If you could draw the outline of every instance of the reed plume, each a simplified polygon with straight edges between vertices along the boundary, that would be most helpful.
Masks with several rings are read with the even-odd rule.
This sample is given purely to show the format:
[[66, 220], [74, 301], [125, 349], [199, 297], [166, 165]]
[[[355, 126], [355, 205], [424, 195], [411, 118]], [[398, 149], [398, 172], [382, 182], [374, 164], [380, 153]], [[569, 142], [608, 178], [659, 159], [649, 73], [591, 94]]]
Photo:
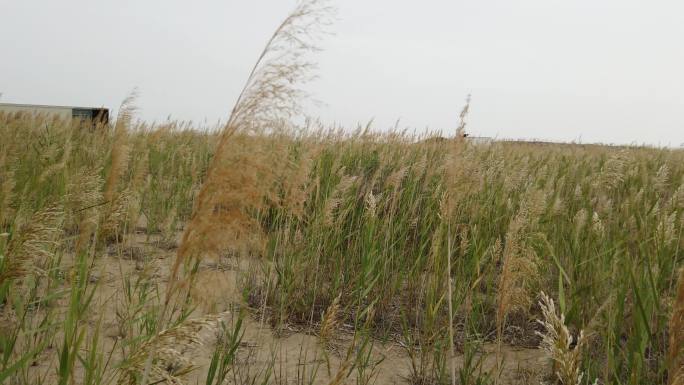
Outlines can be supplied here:
[[319, 337], [321, 341], [325, 346], [329, 345], [340, 324], [340, 312], [341, 308], [340, 303], [341, 293], [340, 293], [326, 310], [322, 316], [322, 320], [319, 331]]
[[628, 152], [624, 151], [619, 151], [611, 155], [602, 166], [598, 177], [594, 182], [594, 187], [606, 189], [614, 189], [624, 182], [626, 176], [626, 171], [629, 159]]
[[313, 188], [317, 185], [311, 181], [310, 176], [313, 169], [313, 159], [316, 149], [299, 150], [300, 154], [287, 164], [287, 168], [282, 177], [282, 198], [278, 204], [286, 209], [295, 218], [302, 219], [305, 214], [305, 205]]
[[67, 208], [69, 213], [68, 230], [78, 230], [78, 237], [74, 248], [78, 252], [84, 251], [96, 230], [102, 206], [103, 198], [101, 190], [103, 183], [102, 179], [100, 175], [99, 168], [93, 169], [82, 169], [77, 172], [77, 176], [70, 181], [67, 186]]
[[[325, 202], [323, 210], [323, 222], [325, 226], [333, 226], [336, 219], [336, 213], [346, 194], [355, 187], [359, 179], [355, 176], [351, 176], [343, 175], [340, 181]], [[345, 169], [340, 169], [339, 173], [343, 174]]]
[[101, 220], [100, 239], [108, 238], [116, 234], [119, 225], [125, 216], [127, 204], [128, 192], [120, 192], [120, 182], [128, 166], [129, 158], [129, 147], [128, 140], [129, 130], [134, 114], [137, 109], [135, 102], [138, 96], [137, 90], [133, 90], [124, 100], [120, 107], [114, 129], [114, 136], [111, 150], [110, 161], [110, 165], [103, 189], [103, 199], [107, 203], [106, 208], [102, 213]]
[[536, 332], [542, 339], [541, 346], [551, 359], [553, 363], [552, 368], [552, 375], [559, 384], [566, 385], [581, 385], [584, 374], [581, 370], [581, 357], [582, 351], [587, 341], [583, 331], [581, 330], [576, 338], [572, 336], [565, 323], [565, 316], [557, 314], [554, 301], [544, 293], [542, 292], [539, 304], [541, 308], [544, 319], [537, 321], [545, 328], [545, 333]]
[[149, 173], [149, 160], [150, 148], [156, 136], [165, 131], [162, 127], [154, 132], [155, 136], [150, 135], [146, 135], [144, 141], [144, 148], [140, 155], [135, 157], [134, 163], [131, 167], [132, 171], [131, 179], [128, 186], [129, 195], [127, 211], [126, 215], [129, 228], [136, 228], [141, 215], [142, 204], [145, 187]]
[[345, 384], [346, 380], [349, 376], [351, 372], [354, 368], [355, 364], [354, 348], [357, 347], [354, 340], [349, 347], [345, 359], [340, 364], [335, 376], [328, 383], [328, 385], [340, 385]]
[[147, 361], [150, 356], [154, 357], [150, 366], [148, 380], [152, 383], [166, 383], [176, 385], [184, 384], [182, 378], [197, 368], [192, 359], [186, 356], [205, 343], [206, 335], [215, 335], [219, 328], [221, 319], [225, 317], [225, 312], [206, 316], [199, 318], [187, 320], [176, 326], [161, 331], [139, 346], [122, 364], [119, 370], [118, 385], [138, 385], [140, 379], [143, 375]]
[[301, 1], [275, 31], [258, 58], [232, 110], [229, 118], [221, 133], [214, 157], [208, 170], [206, 179], [198, 195], [191, 219], [185, 229], [172, 270], [169, 286], [171, 291], [180, 267], [190, 258], [201, 258], [201, 253], [214, 253], [231, 246], [231, 243], [252, 245], [258, 243], [261, 231], [253, 213], [262, 207], [275, 179], [270, 165], [274, 164], [275, 154], [259, 159], [244, 152], [235, 156], [235, 143], [237, 135], [246, 141], [259, 140], [259, 136], [276, 132], [287, 126], [287, 121], [299, 113], [302, 100], [307, 95], [298, 87], [312, 79], [311, 72], [315, 67], [313, 63], [306, 60], [306, 54], [317, 50], [316, 37], [329, 22], [333, 9], [324, 2], [315, 0]]
[[503, 248], [502, 268], [498, 283], [497, 300], [497, 323], [500, 336], [502, 332], [506, 316], [510, 311], [526, 309], [532, 302], [531, 289], [538, 276], [538, 264], [536, 252], [528, 243], [528, 238], [532, 236], [539, 216], [545, 205], [545, 194], [541, 191], [535, 190], [528, 193], [518, 212], [509, 225]]
[[57, 245], [58, 238], [62, 231], [63, 211], [55, 206], [50, 206], [31, 215], [25, 222], [20, 224], [9, 240], [4, 258], [0, 259], [0, 282], [19, 279], [29, 273], [31, 266], [40, 266], [43, 261], [51, 257], [54, 250]]
[[661, 194], [665, 191], [668, 186], [670, 182], [670, 170], [667, 164], [663, 164], [659, 169], [653, 179], [653, 184], [657, 192], [661, 193]]
[[[316, 50], [315, 37], [329, 21], [332, 9], [323, 2], [315, 0], [301, 1], [275, 31], [263, 49], [231, 111], [230, 116], [219, 137], [215, 153], [207, 172], [206, 178], [197, 196], [191, 217], [184, 230], [168, 282], [165, 302], [159, 317], [158, 324], [162, 323], [165, 312], [177, 287], [179, 269], [187, 262], [200, 259], [206, 254], [217, 254], [222, 250], [258, 245], [261, 241], [261, 229], [254, 214], [260, 210], [272, 189], [275, 178], [271, 167], [279, 155], [264, 147], [263, 139], [287, 125], [287, 121], [300, 112], [300, 103], [305, 95], [299, 87], [311, 79], [310, 72], [315, 66], [305, 59], [305, 54]], [[147, 358], [142, 383], [147, 383], [154, 355], [151, 351]], [[245, 143], [262, 143], [262, 158], [256, 156]]]
[[501, 272], [498, 279], [496, 317], [497, 343], [497, 364], [499, 371], [502, 360], [502, 346], [505, 327], [509, 313], [516, 310], [527, 311], [532, 301], [531, 291], [538, 278], [538, 260], [535, 250], [527, 243], [545, 206], [546, 197], [543, 191], [531, 190], [524, 199], [518, 212], [509, 224], [504, 244]]
[[128, 131], [134, 114], [137, 109], [135, 102], [138, 96], [137, 90], [134, 90], [125, 98], [120, 107], [114, 129], [114, 137], [110, 156], [111, 162], [105, 183], [103, 193], [104, 199], [108, 202], [112, 202], [117, 191], [118, 184], [127, 166], [128, 162], [129, 148], [127, 142]]
[[461, 142], [465, 140], [466, 135], [465, 128], [467, 123], [466, 120], [470, 107], [471, 95], [468, 95], [466, 99], [466, 103], [459, 115], [459, 124], [456, 130], [456, 141]]
[[14, 177], [14, 171], [8, 171], [0, 170], [3, 173], [0, 176], [0, 230], [6, 227], [10, 220], [14, 215], [14, 210], [11, 205], [14, 196], [13, 192], [16, 183]]

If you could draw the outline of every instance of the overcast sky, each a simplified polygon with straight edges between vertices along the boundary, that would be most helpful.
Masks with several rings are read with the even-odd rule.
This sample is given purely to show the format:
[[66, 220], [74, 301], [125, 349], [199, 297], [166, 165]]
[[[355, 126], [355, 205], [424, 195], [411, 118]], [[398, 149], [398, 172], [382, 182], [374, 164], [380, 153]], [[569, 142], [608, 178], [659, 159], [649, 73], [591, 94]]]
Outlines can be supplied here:
[[[453, 130], [467, 94], [473, 94], [468, 131], [473, 135], [507, 138], [536, 138], [552, 140], [615, 143], [643, 143], [678, 146], [684, 142], [684, 2], [655, 0], [476, 0], [462, 1], [338, 0], [338, 22], [331, 28], [335, 34], [324, 41], [325, 51], [318, 56], [320, 80], [308, 87], [325, 105], [307, 111], [326, 122], [339, 123], [352, 128], [373, 118], [377, 129], [392, 127], [399, 118], [401, 128]], [[130, 90], [138, 86], [140, 117], [147, 120], [184, 119], [211, 123], [226, 117], [254, 61], [270, 34], [296, 2], [288, 0], [225, 0], [221, 1], [129, 0], [0, 0], [0, 102], [117, 107]]]

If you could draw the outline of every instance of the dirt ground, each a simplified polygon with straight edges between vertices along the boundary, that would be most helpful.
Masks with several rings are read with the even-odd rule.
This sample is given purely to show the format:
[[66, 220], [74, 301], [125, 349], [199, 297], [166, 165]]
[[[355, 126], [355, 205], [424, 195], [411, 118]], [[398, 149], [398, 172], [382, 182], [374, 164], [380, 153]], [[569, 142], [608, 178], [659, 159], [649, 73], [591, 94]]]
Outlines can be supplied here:
[[[239, 362], [229, 384], [248, 383], [249, 378], [260, 377], [271, 367], [269, 363], [275, 362], [269, 383], [282, 384], [328, 384], [338, 373], [345, 360], [345, 354], [351, 343], [352, 335], [346, 330], [341, 330], [334, 348], [323, 347], [316, 336], [292, 330], [276, 335], [266, 323], [259, 320], [256, 311], [244, 319], [244, 336], [239, 351]], [[96, 259], [91, 280], [98, 286], [91, 308], [99, 310], [93, 314], [90, 323], [94, 329], [101, 316], [101, 333], [105, 352], [113, 351], [111, 361], [116, 363], [121, 354], [117, 345], [122, 339], [117, 320], [117, 308], [122, 302], [123, 276], [134, 277], [147, 273], [163, 288], [175, 255], [173, 242], [161, 242], [158, 236], [148, 237], [139, 233], [130, 236], [124, 244], [112, 244], [105, 254]], [[229, 323], [239, 307], [245, 308], [237, 288], [240, 273], [248, 268], [250, 262], [231, 259], [224, 259], [217, 262], [208, 262], [201, 265], [196, 285], [200, 306], [197, 312], [224, 312], [224, 320]], [[539, 384], [549, 369], [549, 363], [544, 353], [538, 349], [504, 346], [504, 362], [498, 384]], [[411, 363], [405, 348], [398, 343], [384, 343], [377, 341], [374, 345], [370, 362], [378, 363], [365, 371], [373, 379], [368, 383], [379, 385], [416, 383], [410, 381]], [[187, 377], [187, 384], [204, 384], [208, 366], [214, 346], [210, 335], [204, 345], [188, 353], [198, 368]], [[35, 365], [37, 375], [46, 375], [46, 383], [56, 383], [55, 369], [57, 354], [54, 346], [47, 349]], [[485, 370], [495, 371], [494, 344], [484, 345], [485, 353], [483, 366]], [[358, 372], [354, 370], [344, 383], [356, 385]], [[456, 356], [455, 361], [457, 369], [462, 367], [464, 356]]]

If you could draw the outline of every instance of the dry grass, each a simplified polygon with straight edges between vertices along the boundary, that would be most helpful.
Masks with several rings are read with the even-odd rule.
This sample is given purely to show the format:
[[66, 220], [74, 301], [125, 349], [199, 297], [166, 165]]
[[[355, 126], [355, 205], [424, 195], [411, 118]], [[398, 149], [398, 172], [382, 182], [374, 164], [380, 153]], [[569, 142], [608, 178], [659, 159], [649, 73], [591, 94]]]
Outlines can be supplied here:
[[340, 324], [340, 295], [338, 295], [326, 310], [322, 316], [322, 320], [319, 331], [319, 338], [325, 346], [329, 346], [339, 331], [338, 329]]
[[[221, 133], [212, 163], [207, 171], [207, 176], [198, 195], [192, 217], [185, 229], [173, 268], [172, 277], [176, 276], [181, 265], [190, 258], [202, 258], [204, 254], [215, 254], [227, 248], [246, 253], [261, 249], [263, 239], [259, 226], [250, 212], [263, 210], [268, 201], [273, 201], [276, 193], [272, 189], [277, 177], [277, 163], [285, 154], [280, 141], [290, 128], [287, 122], [300, 112], [300, 104], [304, 96], [299, 87], [310, 79], [313, 64], [304, 59], [306, 53], [316, 50], [315, 42], [321, 28], [329, 22], [330, 15], [334, 10], [322, 1], [306, 0], [301, 2], [277, 28], [267, 43], [256, 62], [231, 112], [229, 119]], [[300, 210], [302, 199], [296, 192], [301, 186], [301, 179], [309, 169], [303, 164], [295, 171], [298, 177], [288, 190], [287, 202], [296, 210]]]
[[118, 380], [118, 385], [134, 385], [139, 384], [146, 369], [145, 367], [148, 357], [154, 357], [147, 383], [156, 383], [165, 382], [174, 385], [180, 385], [184, 384], [183, 378], [197, 368], [189, 355], [196, 349], [204, 344], [210, 338], [206, 334], [215, 335], [219, 328], [219, 323], [226, 314], [218, 314], [185, 321], [177, 326], [163, 330], [142, 344], [122, 363]]

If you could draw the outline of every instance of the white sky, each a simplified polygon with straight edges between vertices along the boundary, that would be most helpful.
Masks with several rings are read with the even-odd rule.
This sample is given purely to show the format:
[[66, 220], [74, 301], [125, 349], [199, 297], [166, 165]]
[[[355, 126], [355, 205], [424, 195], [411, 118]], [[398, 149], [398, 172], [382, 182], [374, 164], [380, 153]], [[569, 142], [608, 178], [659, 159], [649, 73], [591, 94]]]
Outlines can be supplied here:
[[[477, 0], [463, 1], [337, 0], [339, 21], [332, 27], [335, 35], [324, 40], [325, 51], [319, 55], [319, 80], [308, 88], [326, 105], [309, 110], [309, 114], [350, 127], [373, 118], [377, 129], [389, 128], [399, 119], [401, 128], [453, 130], [467, 93], [473, 97], [468, 130], [472, 135], [613, 143], [643, 143], [679, 146], [684, 140], [684, 2], [657, 0]], [[0, 102], [105, 106], [115, 109], [131, 89], [139, 87], [140, 117], [147, 120], [184, 119], [212, 123], [226, 117], [254, 61], [272, 31], [294, 5], [294, 0], [225, 0], [221, 1], [131, 0], [0, 0]]]

